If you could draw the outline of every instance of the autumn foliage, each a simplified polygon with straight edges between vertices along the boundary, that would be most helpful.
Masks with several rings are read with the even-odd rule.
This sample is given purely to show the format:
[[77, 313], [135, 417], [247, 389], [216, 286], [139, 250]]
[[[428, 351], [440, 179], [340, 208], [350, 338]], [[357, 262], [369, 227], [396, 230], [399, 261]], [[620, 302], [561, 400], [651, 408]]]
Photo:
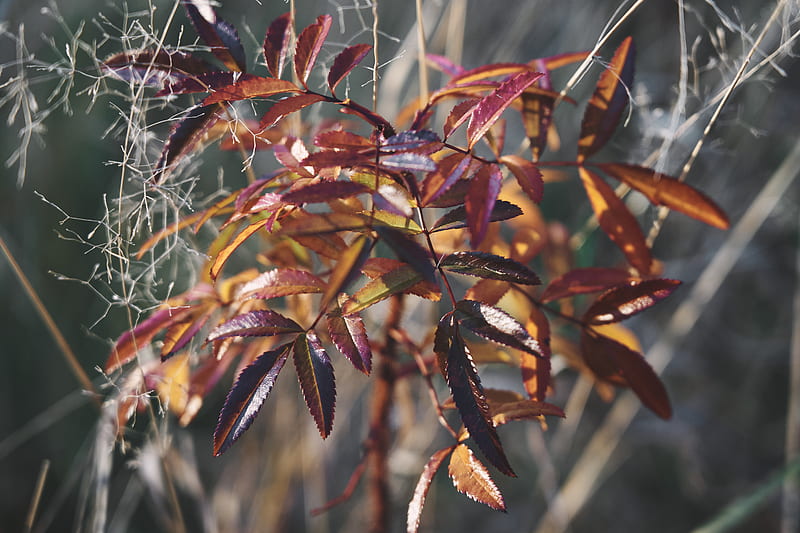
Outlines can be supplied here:
[[[186, 13], [211, 54], [159, 48], [120, 53], [103, 61], [104, 70], [120, 79], [152, 86], [158, 95], [185, 103], [185, 111], [170, 131], [148, 184], [156, 189], [179, 173], [187, 159], [217, 140], [223, 150], [270, 150], [282, 168], [261, 176], [207, 208], [157, 232], [137, 249], [141, 258], [170, 235], [213, 224], [220, 231], [204, 251], [209, 257], [199, 284], [170, 299], [117, 341], [104, 367], [107, 372], [125, 371], [141, 349], [157, 341], [163, 363], [142, 363], [143, 372], [128, 372], [124, 386], [135, 392], [152, 388], [170, 368], [170, 358], [197, 354], [184, 380], [185, 398], [170, 405], [184, 425], [194, 418], [208, 392], [234, 367], [239, 368], [220, 413], [213, 439], [213, 455], [224, 454], [249, 427], [268, 399], [278, 376], [290, 360], [309, 411], [323, 439], [334, 429], [336, 396], [335, 367], [345, 360], [368, 377], [376, 366], [410, 362], [413, 371], [394, 375], [394, 379], [426, 379], [433, 392], [436, 379], [445, 381], [452, 398], [434, 402], [433, 409], [456, 411], [462, 427], [450, 427], [445, 416], [439, 418], [453, 437], [449, 446], [433, 452], [420, 477], [409, 506], [408, 530], [416, 531], [432, 479], [445, 462], [456, 490], [499, 511], [507, 507], [484, 461], [505, 475], [515, 476], [496, 428], [512, 421], [564, 416], [561, 408], [546, 401], [552, 390], [550, 357], [559, 356], [593, 381], [602, 397], [609, 397], [614, 387], [629, 387], [656, 416], [669, 419], [672, 410], [666, 389], [620, 323], [667, 298], [681, 282], [662, 278], [637, 220], [611, 184], [622, 183], [651, 201], [723, 230], [729, 225], [725, 215], [705, 194], [678, 180], [642, 166], [602, 160], [602, 152], [625, 113], [634, 76], [635, 46], [625, 38], [600, 78], [583, 114], [574, 161], [552, 161], [545, 158], [555, 131], [554, 110], [574, 103], [552, 87], [551, 71], [586, 59], [585, 51], [535, 59], [525, 63], [498, 63], [468, 69], [433, 55], [429, 63], [447, 74], [448, 83], [390, 118], [342, 95], [341, 83], [372, 51], [368, 43], [342, 49], [328, 69], [324, 91], [309, 83], [333, 20], [325, 14], [293, 38], [293, 22], [287, 13], [270, 24], [262, 48], [267, 72], [251, 73], [237, 32], [206, 3], [186, 1]], [[600, 228], [621, 251], [625, 265], [572, 268], [573, 258], [559, 225], [545, 221], [537, 206], [546, 200], [546, 168], [569, 168], [583, 186]], [[395, 309], [407, 298], [426, 298], [439, 317], [423, 330], [406, 330], [395, 315], [383, 330], [369, 330], [363, 317], [391, 299]], [[476, 361], [517, 364], [524, 393], [483, 388]], [[344, 114], [340, 121], [294, 126], [303, 109], [326, 105]], [[517, 120], [524, 127], [526, 150], [512, 153], [505, 122]], [[139, 406], [134, 394], [120, 406], [118, 417], [121, 429]], [[236, 273], [225, 268], [231, 256], [248, 257], [254, 267]], [[250, 120], [237, 119], [242, 100], [261, 114]], [[256, 255], [243, 243], [259, 243]]]

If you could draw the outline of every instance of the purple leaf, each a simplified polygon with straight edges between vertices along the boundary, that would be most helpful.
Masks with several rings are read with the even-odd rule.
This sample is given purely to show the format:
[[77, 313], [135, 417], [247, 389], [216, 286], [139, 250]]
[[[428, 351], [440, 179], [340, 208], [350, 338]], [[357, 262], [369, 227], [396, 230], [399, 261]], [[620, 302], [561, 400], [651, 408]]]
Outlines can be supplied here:
[[461, 325], [479, 336], [491, 341], [517, 349], [538, 357], [542, 357], [542, 349], [537, 341], [529, 335], [525, 327], [504, 311], [481, 302], [470, 300], [460, 300], [456, 306], [456, 318]]
[[214, 455], [219, 456], [227, 450], [249, 427], [272, 390], [279, 373], [287, 360], [292, 343], [288, 343], [274, 350], [263, 353], [250, 364], [241, 371], [234, 385], [229, 392], [219, 416], [218, 422], [214, 434]]
[[226, 65], [230, 70], [246, 71], [246, 63], [244, 50], [235, 28], [229, 23], [218, 17], [209, 0], [183, 0], [183, 4], [192, 23], [201, 38], [211, 49], [212, 53]]
[[161, 49], [156, 53], [151, 50], [139, 50], [117, 53], [106, 59], [101, 65], [103, 69], [125, 81], [135, 81], [154, 86], [170, 85], [191, 77], [197, 75], [206, 73], [213, 69], [207, 62], [189, 53], [177, 50]]
[[327, 80], [332, 93], [333, 93], [337, 85], [359, 64], [372, 48], [372, 46], [367, 44], [357, 44], [347, 48], [337, 55], [329, 72]]
[[287, 333], [298, 333], [304, 330], [294, 321], [283, 316], [276, 312], [269, 310], [257, 310], [239, 315], [215, 328], [208, 336], [207, 341], [209, 342], [237, 336], [241, 337], [254, 336], [272, 336]]
[[471, 118], [472, 114], [481, 100], [480, 98], [475, 98], [473, 99], [465, 100], [453, 107], [447, 118], [443, 127], [443, 131], [445, 138], [449, 137], [459, 126]]
[[485, 236], [495, 203], [499, 194], [502, 184], [502, 174], [496, 163], [482, 166], [470, 183], [465, 204], [468, 225], [470, 230], [472, 247], [477, 247]]
[[430, 252], [407, 234], [392, 228], [380, 227], [377, 231], [382, 240], [392, 249], [400, 260], [412, 266], [416, 271], [420, 273], [425, 280], [435, 283], [436, 280], [435, 271]]
[[438, 163], [437, 168], [426, 177], [423, 183], [422, 200], [422, 205], [427, 205], [434, 201], [450, 188], [455, 183], [460, 180], [463, 176], [468, 175], [470, 167], [472, 163], [472, 158], [469, 154], [455, 153], [446, 157]]
[[390, 137], [380, 146], [381, 153], [402, 152], [412, 152], [426, 154], [431, 154], [440, 150], [442, 146], [441, 141], [436, 133], [428, 130], [406, 130]]
[[[460, 206], [448, 212], [439, 219], [433, 226], [432, 232], [463, 228], [467, 226], [466, 220], [467, 212], [465, 206]], [[523, 214], [522, 209], [512, 203], [501, 200], [497, 200], [490, 214], [489, 222], [493, 222], [506, 220], [514, 218]]]
[[415, 153], [406, 152], [391, 155], [391, 156], [381, 158], [381, 165], [395, 170], [402, 170], [412, 172], [430, 172], [436, 170], [437, 165], [429, 156]]
[[654, 305], [671, 294], [682, 283], [678, 280], [666, 279], [650, 279], [652, 280], [632, 281], [627, 284], [616, 287], [601, 295], [589, 308], [584, 315], [584, 319], [590, 324], [596, 325], [607, 324], [621, 321], [641, 312]]
[[537, 275], [525, 266], [511, 259], [487, 253], [476, 251], [466, 251], [449, 254], [441, 259], [439, 266], [447, 270], [482, 278], [498, 280], [527, 285], [537, 285], [541, 283]]
[[529, 86], [541, 77], [541, 73], [526, 71], [515, 75], [511, 78], [504, 82], [488, 95], [481, 100], [472, 114], [467, 131], [468, 147], [472, 148], [497, 120], [505, 109]]
[[191, 152], [213, 125], [221, 118], [223, 110], [218, 106], [213, 105], [209, 106], [197, 106], [189, 109], [184, 117], [174, 125], [158, 159], [152, 179], [156, 183], [164, 179], [184, 156]]
[[242, 285], [239, 289], [237, 298], [252, 298], [267, 299], [281, 297], [289, 295], [315, 293], [323, 292], [325, 284], [321, 279], [307, 271], [288, 268], [278, 268], [264, 273]]
[[336, 392], [333, 369], [329, 357], [313, 330], [298, 336], [294, 343], [293, 359], [302, 391], [310, 413], [315, 421], [321, 436], [325, 438], [329, 435], [332, 429], [335, 407]]
[[346, 198], [362, 194], [372, 192], [369, 188], [361, 184], [349, 181], [321, 181], [296, 189], [287, 192], [282, 195], [282, 199], [285, 203], [298, 205], [306, 203], [312, 203], [329, 202], [341, 198]]
[[535, 204], [541, 203], [544, 192], [544, 184], [541, 172], [534, 163], [515, 155], [507, 155], [500, 157], [500, 162], [506, 165], [507, 167], [515, 177], [521, 188]]
[[342, 315], [340, 309], [327, 315], [327, 327], [332, 341], [340, 352], [350, 361], [357, 370], [369, 376], [371, 369], [372, 354], [365, 326], [359, 314]]
[[297, 39], [294, 61], [295, 70], [297, 77], [306, 89], [309, 75], [315, 63], [322, 46], [329, 32], [332, 23], [332, 19], [330, 15], [322, 15], [317, 18], [316, 23], [310, 25], [303, 30]]
[[264, 54], [268, 69], [272, 76], [276, 78], [281, 78], [287, 53], [291, 35], [291, 28], [292, 24], [291, 13], [285, 13], [274, 20], [270, 25], [267, 31], [263, 45]]
[[259, 124], [259, 131], [263, 131], [276, 125], [282, 119], [290, 114], [298, 111], [315, 103], [326, 100], [324, 96], [312, 93], [307, 94], [301, 94], [285, 98], [273, 104], [267, 112], [262, 117]]
[[209, 105], [213, 103], [238, 101], [243, 99], [264, 98], [278, 94], [285, 93], [294, 93], [301, 91], [296, 85], [288, 81], [251, 75], [243, 75], [229, 85], [216, 88], [203, 102], [204, 105]]
[[444, 56], [428, 53], [426, 56], [427, 61], [440, 70], [451, 77], [458, 76], [464, 72], [463, 67], [457, 65]]

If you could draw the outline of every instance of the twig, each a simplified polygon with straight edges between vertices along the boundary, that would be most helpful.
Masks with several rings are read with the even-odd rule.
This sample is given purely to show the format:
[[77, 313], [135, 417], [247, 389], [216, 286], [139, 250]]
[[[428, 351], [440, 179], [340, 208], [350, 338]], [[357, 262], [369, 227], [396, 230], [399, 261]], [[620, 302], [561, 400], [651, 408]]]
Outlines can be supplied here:
[[46, 477], [50, 466], [50, 460], [45, 459], [42, 463], [37, 480], [27, 517], [25, 523], [25, 531], [29, 533], [32, 529], [42, 494]]
[[422, 0], [416, 0], [417, 36], [418, 48], [417, 46], [418, 60], [419, 82], [419, 94], [421, 102], [428, 102], [429, 90], [426, 53], [426, 40], [423, 16], [422, 7]]
[[311, 516], [317, 516], [346, 501], [350, 498], [357, 487], [366, 469], [367, 464], [366, 455], [359, 463], [354, 470], [346, 486], [340, 495], [332, 499], [322, 506], [311, 510]]
[[[648, 360], [657, 373], [661, 373], [673, 357], [678, 342], [689, 334], [697, 322], [703, 309], [715, 294], [756, 232], [780, 200], [788, 187], [800, 171], [800, 140], [772, 176], [732, 231], [698, 279], [689, 295], [672, 316], [659, 340], [648, 352]], [[564, 531], [571, 520], [594, 492], [610, 458], [620, 441], [622, 433], [627, 429], [641, 405], [637, 398], [629, 391], [621, 395], [576, 462], [536, 530], [537, 533], [552, 533]]]
[[373, 77], [372, 81], [373, 83], [373, 111], [377, 113], [379, 69], [379, 36], [378, 27], [379, 23], [378, 8], [378, 0], [373, 0], [372, 6], [373, 24], [372, 28], [373, 48], [373, 69], [372, 73]]

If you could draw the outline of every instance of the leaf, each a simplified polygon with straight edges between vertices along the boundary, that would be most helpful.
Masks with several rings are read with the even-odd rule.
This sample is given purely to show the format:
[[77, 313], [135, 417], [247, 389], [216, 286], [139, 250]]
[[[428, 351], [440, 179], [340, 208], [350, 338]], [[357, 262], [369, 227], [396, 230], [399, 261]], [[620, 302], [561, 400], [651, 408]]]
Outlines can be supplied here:
[[541, 73], [526, 71], [515, 75], [504, 82], [479, 102], [471, 116], [467, 131], [468, 147], [471, 149], [479, 139], [483, 136], [502, 113], [525, 89], [541, 77]]
[[302, 212], [297, 216], [284, 222], [280, 230], [281, 234], [294, 237], [299, 236], [318, 235], [343, 231], [354, 231], [366, 229], [369, 225], [369, 221], [362, 216], [354, 214], [344, 213], [308, 213]]
[[292, 343], [288, 343], [276, 349], [264, 353], [241, 371], [234, 385], [228, 393], [224, 404], [220, 412], [213, 439], [213, 452], [215, 456], [219, 456], [227, 450], [249, 427], [257, 415], [264, 402], [268, 397], [282, 368], [287, 360]]
[[377, 228], [378, 234], [383, 242], [387, 244], [397, 256], [402, 261], [410, 265], [418, 272], [422, 275], [423, 279], [432, 283], [436, 282], [435, 270], [430, 251], [422, 246], [410, 236], [406, 233], [390, 228]]
[[463, 72], [457, 76], [451, 79], [448, 85], [463, 84], [495, 77], [508, 76], [515, 74], [532, 71], [532, 67], [528, 64], [516, 63], [495, 63], [480, 66]]
[[432, 172], [428, 174], [423, 183], [422, 190], [422, 205], [426, 206], [438, 198], [456, 182], [468, 174], [472, 162], [472, 158], [469, 154], [455, 153], [446, 157], [437, 164], [437, 168]]
[[375, 148], [374, 143], [367, 138], [345, 130], [329, 130], [317, 134], [314, 138], [314, 144], [319, 147], [328, 150], [360, 151], [369, 150], [374, 154]]
[[395, 294], [403, 292], [423, 280], [422, 274], [406, 264], [396, 268], [370, 281], [360, 289], [341, 307], [344, 314], [351, 314], [359, 312]]
[[326, 438], [332, 430], [335, 406], [336, 393], [333, 368], [327, 354], [313, 330], [298, 336], [294, 343], [293, 358], [299, 381], [306, 403], [322, 437]]
[[531, 337], [525, 328], [510, 315], [498, 308], [477, 301], [467, 300], [461, 300], [456, 305], [456, 318], [460, 325], [468, 329], [477, 335], [491, 341], [517, 349], [538, 357], [542, 357], [542, 349], [537, 341]]
[[650, 365], [641, 354], [610, 338], [591, 332], [582, 334], [581, 343], [584, 358], [592, 370], [602, 379], [609, 379], [608, 370], [612, 369], [617, 372], [643, 403], [647, 407], [660, 417], [664, 419], [670, 419], [672, 412], [670, 402], [666, 389]]
[[345, 49], [336, 56], [329, 72], [327, 80], [332, 93], [334, 93], [336, 87], [364, 58], [372, 49], [372, 46], [367, 44], [356, 44]]
[[352, 314], [344, 315], [339, 309], [327, 315], [327, 327], [332, 341], [340, 352], [351, 362], [356, 369], [367, 375], [371, 372], [372, 353], [363, 320], [358, 314]]
[[429, 130], [406, 130], [390, 137], [380, 146], [381, 153], [406, 152], [413, 152], [423, 154], [431, 154], [441, 150], [442, 144], [437, 134]]
[[[466, 208], [462, 206], [450, 211], [437, 220], [433, 227], [431, 232], [463, 228], [467, 226], [465, 221], [466, 215]], [[523, 214], [523, 211], [517, 206], [509, 202], [501, 200], [497, 200], [494, 205], [489, 217], [489, 222], [493, 222], [511, 219]]]
[[242, 80], [257, 79], [261, 77], [250, 74], [246, 74], [236, 71], [209, 71], [181, 78], [173, 83], [167, 84], [155, 94], [156, 97], [204, 92], [213, 92], [231, 85]]
[[229, 69], [237, 71], [246, 71], [246, 64], [244, 50], [235, 28], [229, 23], [218, 17], [209, 0], [183, 0], [183, 4], [189, 17], [199, 36], [211, 49], [212, 53], [226, 65]]
[[156, 165], [152, 180], [157, 183], [165, 178], [184, 156], [191, 152], [203, 138], [206, 133], [221, 117], [222, 109], [215, 105], [208, 106], [196, 106], [188, 110], [183, 118], [173, 126]]
[[537, 162], [547, 145], [547, 139], [550, 126], [552, 122], [553, 107], [555, 102], [554, 98], [548, 95], [542, 95], [526, 91], [521, 96], [521, 114], [526, 134], [530, 142], [533, 159]]
[[447, 341], [449, 345], [447, 349], [446, 368], [447, 382], [463, 423], [470, 435], [489, 461], [502, 472], [508, 476], [516, 477], [505, 455], [502, 445], [490, 418], [489, 410], [477, 371], [456, 327], [451, 327], [452, 335]]
[[464, 251], [447, 255], [440, 260], [439, 266], [447, 270], [478, 277], [528, 285], [537, 285], [541, 283], [537, 275], [525, 266], [511, 259], [483, 252]]
[[292, 22], [291, 13], [286, 13], [273, 20], [266, 33], [263, 48], [265, 58], [269, 72], [275, 78], [281, 78], [290, 42]]
[[449, 58], [439, 55], [428, 53], [426, 56], [426, 61], [439, 70], [450, 76], [457, 76], [463, 73], [464, 69], [460, 66], [452, 62]]
[[260, 98], [264, 98], [278, 94], [294, 92], [300, 92], [299, 88], [291, 82], [284, 80], [250, 75], [246, 75], [228, 85], [217, 88], [203, 101], [203, 105], [209, 105], [222, 102], [229, 102], [247, 99]]
[[505, 403], [498, 406], [492, 410], [492, 420], [496, 427], [512, 421], [537, 419], [539, 417], [547, 415], [565, 418], [565, 414], [561, 408], [543, 401], [525, 400], [521, 400], [515, 402]]
[[302, 327], [294, 321], [274, 311], [268, 310], [255, 310], [237, 316], [215, 328], [207, 337], [207, 342], [217, 341], [232, 337], [271, 336], [289, 333], [299, 333], [303, 331]]
[[652, 264], [651, 254], [639, 224], [623, 202], [606, 182], [595, 173], [581, 166], [579, 172], [584, 187], [600, 226], [603, 230], [620, 249], [626, 257], [629, 263], [641, 274], [649, 274]]
[[381, 166], [395, 170], [414, 172], [430, 172], [436, 170], [437, 166], [435, 162], [428, 156], [415, 153], [400, 153], [381, 158], [380, 162]]
[[627, 37], [617, 49], [610, 63], [600, 76], [593, 95], [588, 104], [583, 117], [578, 145], [578, 161], [581, 162], [601, 149], [607, 142], [616, 128], [623, 112], [628, 103], [628, 90], [632, 86], [634, 73], [635, 48], [631, 37]]
[[274, 126], [284, 118], [290, 114], [299, 111], [306, 107], [325, 100], [325, 96], [312, 93], [305, 93], [285, 98], [273, 104], [267, 112], [261, 118], [258, 128], [259, 132]]
[[270, 219], [264, 218], [249, 225], [243, 230], [229, 243], [225, 246], [216, 254], [209, 254], [213, 259], [210, 269], [210, 275], [212, 279], [216, 279], [224, 266], [228, 259], [236, 249], [244, 243], [244, 241], [263, 228], [270, 222]]
[[238, 291], [238, 298], [250, 298], [269, 299], [298, 294], [318, 293], [323, 291], [326, 285], [321, 279], [307, 271], [288, 268], [278, 268], [263, 273], [254, 279], [242, 285]]
[[170, 357], [187, 345], [206, 323], [213, 313], [217, 311], [217, 305], [213, 305], [206, 307], [201, 307], [186, 317], [186, 320], [174, 324], [167, 329], [160, 352], [162, 361]]
[[101, 68], [124, 81], [134, 81], [153, 86], [162, 86], [172, 84], [191, 76], [205, 73], [214, 69], [208, 63], [190, 53], [181, 51], [162, 48], [158, 51], [148, 50], [134, 50], [115, 54], [102, 61]]
[[589, 308], [584, 315], [584, 319], [587, 323], [595, 325], [607, 324], [621, 321], [641, 312], [654, 305], [671, 294], [682, 283], [678, 280], [666, 279], [650, 279], [652, 280], [631, 281], [629, 284], [613, 288], [599, 297]]
[[491, 219], [492, 211], [502, 186], [502, 174], [498, 166], [494, 164], [489, 164], [481, 167], [470, 183], [465, 203], [467, 221], [471, 236], [471, 243], [473, 247], [477, 247], [485, 236]]
[[458, 127], [471, 118], [471, 116], [481, 99], [479, 98], [473, 98], [461, 102], [455, 106], [454, 106], [446, 119], [443, 127], [443, 131], [445, 138], [448, 138]]
[[656, 205], [662, 205], [719, 229], [728, 229], [730, 224], [726, 214], [709, 198], [704, 194], [691, 186], [672, 177], [660, 174], [649, 168], [632, 165], [616, 163], [597, 165], [605, 172], [646, 196], [650, 202]]
[[304, 87], [308, 88], [307, 83], [308, 78], [323, 44], [329, 32], [332, 23], [332, 19], [330, 15], [322, 15], [317, 18], [315, 23], [310, 25], [303, 30], [297, 39], [294, 60], [295, 72]]
[[486, 505], [493, 509], [505, 512], [506, 508], [501, 492], [495, 484], [485, 466], [478, 460], [470, 449], [464, 444], [459, 444], [452, 453], [448, 468], [448, 472], [456, 490], [466, 495], [473, 500]]
[[431, 457], [424, 467], [421, 475], [415, 488], [413, 496], [408, 508], [407, 519], [407, 533], [415, 533], [418, 531], [422, 512], [429, 489], [434, 476], [445, 459], [452, 453], [456, 447], [455, 445], [437, 451]]
[[133, 359], [138, 351], [147, 346], [158, 333], [173, 324], [181, 322], [188, 315], [192, 312], [193, 308], [189, 306], [176, 307], [166, 306], [155, 312], [131, 330], [126, 331], [119, 337], [111, 351], [104, 367], [106, 373], [112, 372]]
[[369, 188], [361, 184], [350, 181], [343, 181], [321, 181], [292, 190], [283, 194], [281, 199], [286, 203], [299, 205], [307, 203], [311, 203], [330, 202], [337, 199], [347, 198], [362, 194], [372, 192]]
[[551, 281], [542, 295], [542, 301], [546, 303], [562, 298], [582, 294], [605, 291], [613, 287], [627, 283], [634, 280], [627, 271], [619, 269], [594, 267], [588, 267], [574, 269]]
[[544, 183], [541, 172], [532, 162], [515, 155], [507, 155], [500, 157], [499, 161], [507, 166], [515, 177], [521, 188], [533, 202], [538, 204], [542, 201], [544, 190]]
[[542, 357], [532, 356], [526, 352], [522, 352], [520, 366], [523, 384], [529, 398], [539, 401], [544, 401], [552, 382], [551, 369], [550, 324], [544, 312], [538, 306], [533, 306], [526, 324], [526, 330], [540, 347]]
[[320, 308], [325, 309], [330, 302], [341, 292], [345, 290], [355, 279], [358, 275], [361, 267], [367, 259], [372, 248], [372, 239], [365, 235], [359, 235], [345, 251], [341, 254], [337, 263], [329, 277], [328, 283], [320, 304]]

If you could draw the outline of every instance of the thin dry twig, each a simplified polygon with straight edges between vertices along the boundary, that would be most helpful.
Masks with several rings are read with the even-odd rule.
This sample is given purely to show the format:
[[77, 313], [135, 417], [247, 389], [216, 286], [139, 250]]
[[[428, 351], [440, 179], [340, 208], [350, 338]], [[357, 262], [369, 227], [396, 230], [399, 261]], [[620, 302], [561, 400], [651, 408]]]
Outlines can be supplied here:
[[46, 459], [42, 462], [29, 509], [25, 523], [25, 531], [29, 532], [32, 530], [41, 498], [50, 464], [49, 460]]

